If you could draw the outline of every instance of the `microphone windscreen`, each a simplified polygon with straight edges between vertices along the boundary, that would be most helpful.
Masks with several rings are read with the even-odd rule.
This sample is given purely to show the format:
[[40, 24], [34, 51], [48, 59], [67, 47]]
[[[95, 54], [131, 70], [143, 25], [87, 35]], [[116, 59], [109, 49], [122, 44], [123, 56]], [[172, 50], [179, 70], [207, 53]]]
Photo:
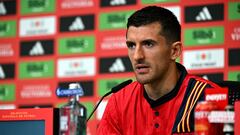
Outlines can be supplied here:
[[114, 93], [115, 93], [123, 88], [132, 82], [132, 80], [130, 79], [128, 80], [123, 82], [116, 86], [111, 89], [111, 92]]

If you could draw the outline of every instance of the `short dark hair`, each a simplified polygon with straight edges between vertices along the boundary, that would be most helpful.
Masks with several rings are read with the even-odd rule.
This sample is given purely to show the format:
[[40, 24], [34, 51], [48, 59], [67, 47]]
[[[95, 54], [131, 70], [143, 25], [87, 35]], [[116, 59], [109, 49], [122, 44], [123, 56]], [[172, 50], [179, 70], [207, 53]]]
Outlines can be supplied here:
[[173, 43], [181, 40], [181, 27], [177, 19], [177, 18], [172, 12], [165, 8], [156, 6], [148, 6], [138, 10], [134, 13], [128, 18], [127, 26], [127, 30], [130, 26], [134, 26], [137, 27], [149, 24], [156, 22], [160, 23], [160, 24], [162, 27], [161, 33], [160, 34], [164, 36], [166, 39], [168, 43]]

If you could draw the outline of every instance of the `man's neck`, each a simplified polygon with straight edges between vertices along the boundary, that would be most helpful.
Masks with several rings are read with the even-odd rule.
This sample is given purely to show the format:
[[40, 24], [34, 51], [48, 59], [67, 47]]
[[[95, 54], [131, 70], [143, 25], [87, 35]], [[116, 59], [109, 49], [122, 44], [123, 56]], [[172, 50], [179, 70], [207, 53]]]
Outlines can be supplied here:
[[172, 91], [176, 85], [177, 82], [180, 76], [180, 72], [177, 68], [176, 65], [174, 68], [168, 71], [165, 75], [165, 77], [159, 81], [154, 82], [147, 84], [144, 85], [144, 87], [150, 99], [155, 100], [156, 100]]

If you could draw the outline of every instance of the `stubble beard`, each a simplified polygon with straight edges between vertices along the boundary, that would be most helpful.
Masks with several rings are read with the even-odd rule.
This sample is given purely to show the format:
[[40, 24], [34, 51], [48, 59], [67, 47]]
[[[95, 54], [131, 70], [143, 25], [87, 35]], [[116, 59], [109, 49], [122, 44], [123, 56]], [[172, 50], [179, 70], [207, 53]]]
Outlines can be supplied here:
[[163, 75], [159, 73], [157, 74], [153, 74], [149, 73], [145, 74], [139, 74], [135, 73], [136, 80], [140, 83], [143, 84], [150, 84], [158, 82], [158, 81], [163, 79], [162, 78]]
[[151, 82], [152, 82], [153, 78], [151, 76], [147, 75], [138, 75], [135, 73], [136, 80], [140, 83], [143, 84], [147, 84]]

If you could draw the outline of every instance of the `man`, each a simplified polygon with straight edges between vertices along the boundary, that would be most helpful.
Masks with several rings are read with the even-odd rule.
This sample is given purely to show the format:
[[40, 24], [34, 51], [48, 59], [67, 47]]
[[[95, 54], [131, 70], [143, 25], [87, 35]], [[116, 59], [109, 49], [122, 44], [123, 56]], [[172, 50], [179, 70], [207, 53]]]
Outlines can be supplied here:
[[181, 27], [175, 16], [167, 9], [155, 6], [149, 6], [135, 12], [128, 20], [126, 38], [126, 42], [128, 49], [128, 53], [137, 80], [111, 96], [109, 100], [102, 119], [100, 122], [97, 133], [103, 135], [166, 135], [182, 133], [193, 134], [194, 130], [194, 111], [197, 101], [203, 100], [203, 92], [206, 88], [213, 87], [220, 87], [211, 82], [195, 76], [188, 74], [185, 68], [180, 64], [174, 61], [181, 55], [182, 49], [182, 45], [180, 41], [181, 33]]

